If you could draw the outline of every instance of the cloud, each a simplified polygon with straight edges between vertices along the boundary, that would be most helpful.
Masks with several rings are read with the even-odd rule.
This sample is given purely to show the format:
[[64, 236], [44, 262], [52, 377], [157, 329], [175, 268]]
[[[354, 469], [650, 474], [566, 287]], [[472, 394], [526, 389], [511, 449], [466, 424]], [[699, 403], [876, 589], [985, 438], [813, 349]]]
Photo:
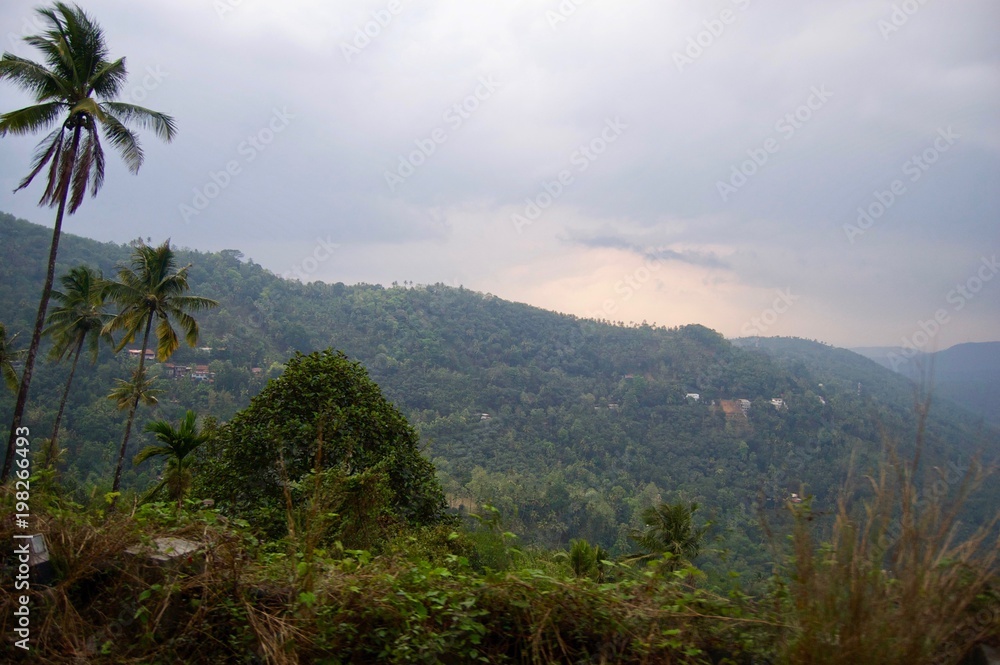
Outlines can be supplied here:
[[[702, 322], [732, 336], [773, 301], [777, 288], [802, 297], [772, 330], [848, 345], [894, 343], [928, 313], [984, 254], [998, 250], [995, 221], [1000, 213], [1000, 76], [994, 31], [1000, 8], [989, 0], [924, 4], [887, 34], [880, 22], [892, 19], [892, 5], [857, 0], [820, 5], [721, 0], [712, 4], [589, 1], [563, 13], [556, 2], [484, 3], [403, 0], [394, 14], [385, 0], [333, 4], [307, 0], [272, 3], [261, 0], [150, 0], [139, 11], [108, 0], [92, 0], [86, 7], [104, 26], [113, 54], [128, 56], [131, 90], [140, 89], [146, 105], [175, 115], [181, 132], [171, 146], [144, 135], [147, 162], [137, 178], [111, 157], [105, 189], [67, 222], [67, 231], [120, 242], [142, 234], [205, 249], [237, 247], [279, 274], [312, 254], [320, 237], [343, 247], [315, 270], [314, 277], [331, 281], [455, 281], [494, 294], [576, 313], [601, 310], [612, 300], [616, 319]], [[46, 224], [51, 212], [35, 208], [39, 190], [12, 194], [39, 137], [0, 140], [0, 209]], [[1000, 290], [991, 282], [940, 333], [957, 341], [995, 339], [1000, 325]], [[9, 0], [0, 7], [0, 35], [5, 47], [32, 56], [16, 39], [37, 1]], [[897, 180], [907, 188], [853, 243], [845, 230]], [[511, 222], [567, 169], [573, 179], [528, 227]], [[905, 165], [932, 148], [939, 131], [951, 127], [961, 138], [911, 181]], [[287, 108], [296, 117], [251, 158], [240, 147], [266, 129], [275, 109]], [[234, 160], [241, 169], [196, 216], [184, 220], [178, 209], [207, 191]], [[628, 127], [590, 159], [574, 161], [615, 117]], [[661, 267], [638, 290], [626, 284], [651, 258]], [[398, 187], [387, 186], [386, 172], [398, 172], [401, 158], [414, 168]], [[4, 111], [28, 100], [4, 84]], [[733, 183], [734, 169], [746, 179], [724, 200], [718, 183]], [[147, 90], [141, 81], [150, 67], [167, 75]], [[817, 87], [833, 93], [817, 108], [808, 108]], [[481, 87], [484, 76], [499, 84], [487, 96]], [[678, 68], [678, 53], [693, 60]]]
[[566, 243], [592, 248], [605, 248], [622, 250], [653, 261], [673, 261], [711, 268], [728, 269], [729, 264], [712, 251], [699, 251], [687, 249], [678, 250], [667, 247], [649, 244], [644, 244], [616, 235], [608, 234], [587, 236], [571, 232], [571, 237], [566, 239]]

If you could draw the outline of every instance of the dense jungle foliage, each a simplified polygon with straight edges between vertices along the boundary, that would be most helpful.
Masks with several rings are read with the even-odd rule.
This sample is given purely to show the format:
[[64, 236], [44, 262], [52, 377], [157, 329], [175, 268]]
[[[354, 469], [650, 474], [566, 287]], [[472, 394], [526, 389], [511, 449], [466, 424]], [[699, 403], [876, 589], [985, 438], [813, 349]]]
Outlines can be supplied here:
[[[219, 301], [219, 308], [200, 314], [200, 348], [180, 347], [169, 361], [178, 366], [208, 365], [213, 380], [169, 379], [165, 362], [149, 368], [163, 392], [156, 407], [139, 414], [148, 419], [178, 420], [188, 408], [226, 423], [283, 370], [289, 356], [333, 347], [360, 363], [419, 434], [422, 452], [433, 461], [452, 508], [476, 512], [482, 504], [494, 505], [522, 542], [557, 548], [580, 537], [621, 555], [629, 549], [628, 531], [639, 523], [641, 512], [657, 501], [697, 501], [712, 524], [710, 551], [727, 550], [727, 568], [766, 573], [767, 552], [760, 518], [780, 520], [785, 499], [803, 489], [828, 510], [846, 474], [852, 453], [860, 470], [870, 469], [882, 450], [882, 432], [888, 432], [905, 448], [916, 436], [914, 384], [855, 354], [804, 340], [777, 340], [735, 347], [713, 331], [696, 325], [672, 329], [587, 321], [444, 285], [412, 287], [302, 283], [278, 278], [235, 250], [207, 253], [180, 250], [179, 264], [191, 263], [189, 279], [199, 294]], [[82, 489], [107, 485], [123, 417], [105, 397], [115, 378], [125, 378], [134, 361], [105, 347], [96, 366], [81, 362], [65, 420], [65, 478]], [[3, 276], [0, 303], [9, 332], [27, 330], [47, 239], [45, 229], [6, 216], [0, 226]], [[982, 426], [951, 403], [933, 402], [926, 432], [927, 459], [959, 476], [979, 451], [994, 460], [1000, 448], [1000, 434]], [[130, 247], [65, 236], [58, 274], [83, 263], [110, 273], [129, 256]], [[67, 369], [52, 363], [40, 365], [30, 412], [34, 430], [47, 435]], [[156, 468], [125, 465], [124, 485], [139, 490], [152, 484]], [[973, 521], [986, 519], [1000, 497], [994, 490], [973, 504]], [[750, 400], [746, 417], [722, 412], [721, 400]], [[152, 440], [140, 431], [128, 454]], [[0, 408], [10, 409], [9, 395], [4, 395]]]
[[[582, 320], [454, 287], [304, 284], [280, 279], [234, 250], [212, 253], [177, 251], [192, 289], [220, 306], [200, 313], [198, 347], [180, 346], [166, 362], [149, 361], [157, 403], [141, 407], [125, 467], [124, 495], [112, 510], [111, 478], [124, 417], [107, 394], [132, 372], [137, 360], [103, 346], [94, 365], [81, 358], [62, 424], [58, 464], [44, 468], [53, 451], [44, 447], [67, 376], [66, 362], [39, 365], [27, 418], [37, 448], [32, 511], [49, 540], [57, 581], [51, 590], [37, 590], [38, 656], [54, 662], [83, 658], [99, 662], [449, 662], [908, 663], [957, 662], [974, 644], [994, 641], [1000, 623], [995, 575], [997, 490], [981, 473], [1000, 449], [1000, 436], [950, 402], [921, 400], [915, 384], [853, 353], [804, 340], [727, 340], [703, 326], [664, 328]], [[28, 327], [47, 240], [45, 229], [6, 216], [0, 219], [0, 305], [8, 339]], [[136, 249], [66, 235], [58, 272], [85, 264], [108, 275]], [[154, 566], [146, 556], [168, 537], [194, 543], [194, 554]], [[164, 504], [149, 493], [165, 484], [176, 489]], [[4, 512], [14, 505], [15, 492], [4, 489]], [[155, 454], [170, 458], [166, 467], [144, 461]]]

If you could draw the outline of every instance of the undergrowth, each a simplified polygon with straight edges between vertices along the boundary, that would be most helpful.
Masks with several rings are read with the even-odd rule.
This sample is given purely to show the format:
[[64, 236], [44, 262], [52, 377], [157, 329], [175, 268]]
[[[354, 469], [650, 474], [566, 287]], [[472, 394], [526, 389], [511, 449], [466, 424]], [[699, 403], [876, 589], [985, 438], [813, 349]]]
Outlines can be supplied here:
[[[46, 536], [56, 579], [52, 586], [31, 585], [31, 652], [25, 653], [6, 638], [0, 645], [0, 660], [60, 663], [531, 663], [922, 664], [958, 663], [975, 643], [996, 643], [1000, 634], [1000, 594], [996, 574], [996, 521], [971, 531], [958, 523], [959, 506], [986, 473], [976, 465], [948, 496], [924, 491], [918, 450], [914, 459], [903, 461], [889, 448], [880, 469], [858, 483], [849, 481], [836, 507], [831, 531], [821, 532], [811, 502], [787, 506], [795, 523], [767, 594], [752, 598], [738, 589], [710, 589], [701, 570], [667, 553], [660, 560], [609, 560], [605, 551], [578, 540], [564, 553], [520, 547], [490, 509], [468, 528], [450, 524], [414, 529], [386, 523], [370, 549], [356, 549], [324, 536], [322, 525], [338, 522], [317, 481], [312, 499], [289, 512], [289, 536], [276, 542], [255, 535], [248, 524], [191, 499], [180, 512], [174, 504], [152, 503], [110, 513], [104, 500], [85, 507], [65, 498], [52, 478], [41, 475], [32, 494], [34, 526]], [[157, 565], [148, 555], [163, 536], [197, 543], [199, 552]], [[0, 632], [12, 635], [14, 598], [9, 554], [0, 594]], [[0, 539], [11, 543], [13, 491], [0, 488]], [[932, 469], [927, 482], [939, 480]]]

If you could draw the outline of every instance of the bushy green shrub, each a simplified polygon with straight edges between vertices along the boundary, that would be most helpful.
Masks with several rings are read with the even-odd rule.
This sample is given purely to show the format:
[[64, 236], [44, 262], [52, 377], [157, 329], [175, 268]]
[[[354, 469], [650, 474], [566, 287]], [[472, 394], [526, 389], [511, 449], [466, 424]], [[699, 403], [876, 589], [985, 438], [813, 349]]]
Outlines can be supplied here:
[[[430, 462], [420, 454], [416, 432], [369, 378], [364, 368], [340, 353], [329, 350], [293, 356], [281, 377], [272, 380], [244, 411], [238, 413], [207, 448], [198, 488], [200, 496], [213, 498], [228, 513], [241, 516], [273, 538], [286, 534], [295, 488], [301, 486], [303, 494], [310, 493], [309, 483], [302, 483], [309, 473], [336, 468], [341, 507], [370, 498], [374, 485], [387, 491], [387, 511], [391, 517], [412, 526], [434, 524], [444, 519], [445, 499]], [[356, 523], [350, 528], [364, 528]]]

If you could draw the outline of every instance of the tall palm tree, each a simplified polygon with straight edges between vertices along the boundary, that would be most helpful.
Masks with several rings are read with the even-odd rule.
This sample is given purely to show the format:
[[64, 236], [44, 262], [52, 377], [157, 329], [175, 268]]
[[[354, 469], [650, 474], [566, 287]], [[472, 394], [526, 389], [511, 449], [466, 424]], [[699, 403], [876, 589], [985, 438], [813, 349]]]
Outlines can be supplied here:
[[26, 42], [44, 55], [44, 64], [5, 52], [0, 60], [0, 80], [6, 80], [35, 97], [33, 105], [0, 115], [0, 136], [33, 134], [59, 123], [38, 145], [30, 171], [16, 189], [25, 189], [46, 166], [46, 186], [38, 204], [57, 208], [44, 285], [21, 379], [0, 482], [6, 481], [11, 467], [16, 436], [24, 411], [53, 283], [56, 260], [64, 213], [73, 214], [82, 203], [88, 190], [95, 197], [104, 181], [105, 159], [98, 129], [102, 130], [105, 139], [117, 150], [132, 173], [137, 173], [143, 161], [143, 153], [136, 135], [129, 126], [150, 129], [161, 139], [170, 142], [176, 133], [175, 121], [169, 116], [137, 105], [115, 101], [123, 91], [127, 74], [124, 57], [112, 62], [101, 27], [79, 7], [57, 2], [51, 7], [37, 10], [46, 29], [42, 34], [25, 37]]
[[62, 418], [79, 359], [86, 344], [93, 363], [97, 361], [101, 341], [113, 343], [112, 336], [102, 330], [112, 317], [106, 310], [105, 294], [106, 284], [101, 273], [87, 266], [77, 266], [59, 278], [64, 290], [52, 292], [52, 297], [59, 305], [47, 317], [48, 326], [44, 332], [55, 340], [49, 357], [58, 362], [72, 355], [72, 364], [58, 409], [50, 441], [50, 452], [53, 456], [58, 454], [58, 436]]
[[162, 445], [146, 447], [136, 455], [133, 463], [137, 465], [152, 457], [162, 456], [168, 459], [163, 479], [147, 496], [152, 497], [164, 486], [168, 487], [169, 497], [176, 500], [178, 512], [182, 508], [184, 497], [190, 484], [190, 465], [194, 457], [188, 456], [211, 437], [209, 433], [198, 432], [196, 425], [196, 415], [194, 411], [188, 410], [179, 428], [175, 429], [170, 423], [164, 420], [152, 421], [146, 425], [145, 430], [154, 433]]
[[14, 351], [13, 345], [19, 333], [16, 333], [8, 339], [7, 335], [6, 326], [0, 322], [0, 374], [5, 385], [12, 391], [16, 393], [18, 389], [19, 382], [14, 363], [19, 361], [24, 352], [22, 350]]
[[[118, 267], [118, 280], [107, 284], [108, 299], [120, 306], [120, 312], [104, 327], [105, 332], [123, 331], [123, 336], [115, 348], [118, 352], [142, 333], [142, 345], [139, 357], [138, 375], [143, 375], [145, 358], [154, 319], [158, 322], [155, 331], [157, 342], [156, 359], [164, 363], [181, 343], [171, 321], [176, 322], [190, 347], [197, 343], [199, 331], [197, 321], [188, 313], [205, 310], [219, 305], [216, 301], [204, 297], [184, 295], [189, 289], [187, 273], [190, 265], [177, 269], [175, 255], [167, 240], [161, 246], [153, 247], [140, 243], [133, 251], [131, 265]], [[118, 491], [126, 449], [136, 409], [140, 398], [137, 393], [132, 401], [119, 454], [112, 491]]]

